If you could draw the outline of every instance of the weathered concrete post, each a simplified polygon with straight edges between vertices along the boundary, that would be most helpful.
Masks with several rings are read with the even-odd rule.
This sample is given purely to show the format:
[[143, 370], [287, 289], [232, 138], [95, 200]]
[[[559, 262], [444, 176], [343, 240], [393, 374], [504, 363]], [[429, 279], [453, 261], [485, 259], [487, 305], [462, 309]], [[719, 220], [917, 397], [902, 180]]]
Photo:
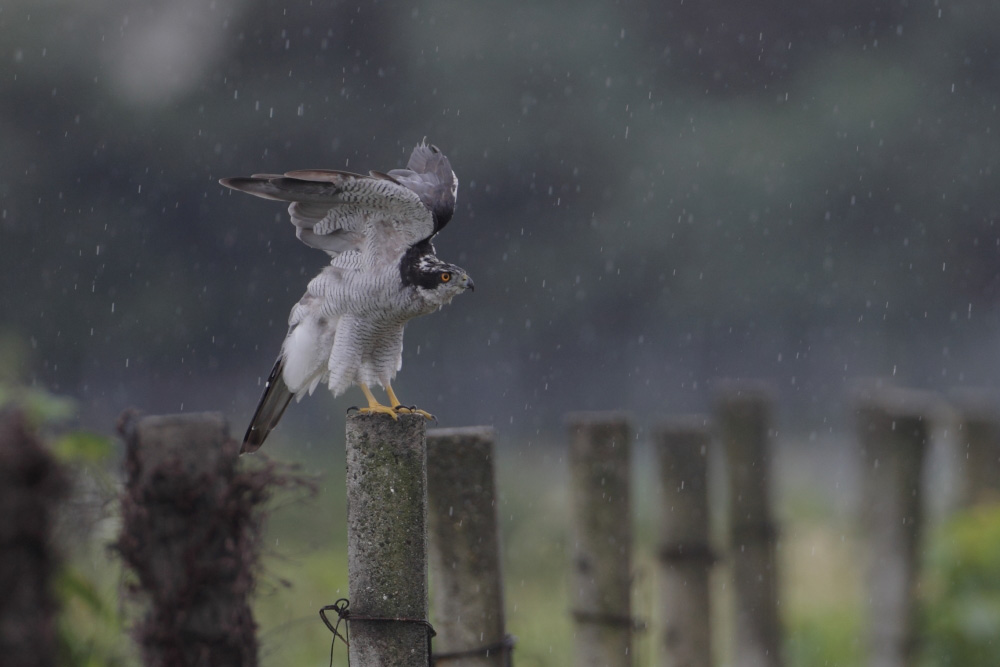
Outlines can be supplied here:
[[782, 666], [780, 620], [778, 615], [777, 532], [772, 513], [770, 494], [771, 397], [767, 387], [757, 383], [729, 383], [722, 386], [717, 400], [717, 421], [726, 458], [729, 495], [729, 563], [733, 578], [735, 608], [735, 642], [733, 664], [737, 667], [778, 667]]
[[662, 598], [663, 622], [661, 642], [664, 663], [673, 667], [711, 667], [711, 631], [709, 579], [715, 556], [710, 543], [707, 473], [707, 458], [711, 437], [706, 417], [691, 417], [664, 421], [654, 432], [655, 451], [657, 455], [662, 497], [662, 512], [660, 536], [660, 589]]
[[57, 604], [51, 586], [59, 559], [52, 541], [52, 530], [58, 505], [67, 491], [68, 482], [60, 466], [27, 425], [27, 421], [20, 412], [6, 411], [0, 413], [0, 663], [30, 667], [47, 667], [57, 665], [56, 623]]
[[630, 598], [632, 551], [632, 538], [630, 504], [630, 430], [626, 417], [617, 413], [578, 413], [567, 416], [570, 439], [569, 457], [571, 506], [571, 603], [575, 623], [576, 665], [580, 667], [626, 666], [631, 664], [633, 624]]
[[955, 436], [961, 479], [961, 504], [967, 506], [987, 501], [1000, 499], [1000, 398], [993, 392], [985, 390], [963, 390], [952, 394], [953, 404], [957, 412], [957, 420]]
[[229, 437], [226, 420], [218, 413], [139, 417], [126, 414], [120, 427], [126, 441], [126, 481], [122, 504], [122, 531], [116, 546], [137, 578], [139, 591], [149, 604], [148, 612], [135, 629], [146, 667], [172, 667], [176, 665], [243, 667], [257, 665], [256, 626], [249, 606], [258, 525], [251, 509], [263, 499], [264, 481], [239, 477], [237, 470], [239, 443]]
[[427, 472], [428, 476], [430, 571], [432, 586], [435, 638], [435, 664], [459, 667], [505, 667], [511, 664], [511, 643], [505, 632], [504, 603], [496, 497], [493, 430], [487, 427], [434, 429], [427, 435]]
[[416, 415], [400, 415], [397, 421], [385, 415], [352, 414], [347, 417], [347, 444], [348, 562], [350, 610], [350, 663], [355, 667], [428, 667], [430, 653], [429, 644], [427, 570], [427, 479], [424, 417]]
[[862, 518], [865, 530], [865, 544], [868, 550], [866, 587], [869, 612], [869, 666], [874, 667], [906, 667], [917, 664], [917, 608], [915, 602], [915, 589], [918, 566], [918, 547], [923, 521], [921, 479], [930, 436], [930, 418], [936, 401], [927, 393], [906, 390], [878, 388], [858, 391], [855, 408], [858, 432], [863, 454], [864, 488]]

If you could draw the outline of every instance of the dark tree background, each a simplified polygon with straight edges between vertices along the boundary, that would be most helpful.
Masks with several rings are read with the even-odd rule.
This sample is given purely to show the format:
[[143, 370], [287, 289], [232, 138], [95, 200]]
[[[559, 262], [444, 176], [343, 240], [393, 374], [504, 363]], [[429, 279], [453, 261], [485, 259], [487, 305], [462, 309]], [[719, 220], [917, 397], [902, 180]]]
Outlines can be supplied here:
[[[403, 164], [413, 145], [425, 136], [448, 153], [461, 181], [457, 217], [437, 242], [440, 256], [469, 268], [478, 290], [408, 328], [399, 394], [437, 413], [443, 424], [492, 423], [519, 434], [557, 428], [566, 409], [626, 407], [641, 416], [705, 408], [713, 377], [750, 376], [774, 380], [795, 427], [818, 430], [843, 421], [841, 395], [854, 378], [881, 375], [926, 388], [997, 384], [1000, 373], [997, 200], [1000, 5], [987, 2], [736, 2], [543, 2], [305, 3], [229, 0], [152, 3], [18, 0], [0, 6], [0, 370], [8, 380], [39, 384], [81, 398], [86, 421], [104, 427], [128, 404], [151, 412], [219, 408], [240, 424], [249, 415], [284, 334], [287, 312], [326, 257], [296, 242], [281, 205], [229, 194], [217, 178], [312, 167], [386, 170]], [[362, 398], [355, 392], [338, 401], [316, 396], [289, 413], [287, 429], [319, 429]]]

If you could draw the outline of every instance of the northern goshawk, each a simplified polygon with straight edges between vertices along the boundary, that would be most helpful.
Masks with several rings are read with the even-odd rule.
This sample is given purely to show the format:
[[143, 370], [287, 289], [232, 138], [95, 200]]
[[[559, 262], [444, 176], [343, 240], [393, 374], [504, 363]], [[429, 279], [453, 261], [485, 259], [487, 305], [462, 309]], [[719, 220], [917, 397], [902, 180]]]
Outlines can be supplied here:
[[[431, 240], [453, 217], [458, 182], [448, 160], [437, 147], [422, 142], [414, 149], [406, 168], [383, 173], [371, 171], [368, 176], [333, 170], [306, 170], [221, 179], [221, 185], [268, 199], [290, 202], [289, 211], [298, 238], [309, 246], [326, 251], [333, 259], [309, 284], [305, 294], [290, 311], [289, 330], [244, 439], [241, 452], [256, 451], [279, 420], [291, 399], [313, 392], [320, 383], [326, 383], [336, 397], [353, 384], [359, 384], [369, 404], [361, 412], [387, 414], [396, 419], [398, 413], [414, 412], [431, 419], [429, 413], [401, 405], [390, 384], [401, 366], [404, 326], [409, 319], [438, 310], [474, 284], [464, 269], [437, 259]], [[376, 384], [384, 387], [391, 405], [380, 405], [368, 387]]]

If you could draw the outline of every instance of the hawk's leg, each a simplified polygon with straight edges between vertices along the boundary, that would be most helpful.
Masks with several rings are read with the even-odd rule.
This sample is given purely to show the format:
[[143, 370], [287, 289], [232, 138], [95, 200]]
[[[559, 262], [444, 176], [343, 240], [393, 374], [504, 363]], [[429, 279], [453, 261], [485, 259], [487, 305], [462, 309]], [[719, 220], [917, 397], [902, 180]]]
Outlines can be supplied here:
[[426, 419], [436, 421], [436, 418], [431, 414], [423, 410], [418, 409], [414, 407], [407, 407], [402, 405], [389, 384], [387, 384], [385, 388], [389, 399], [392, 405], [392, 409], [398, 412], [410, 414], [418, 414]]
[[358, 412], [365, 414], [373, 414], [378, 413], [387, 414], [395, 420], [399, 420], [395, 408], [378, 403], [369, 388], [364, 384], [359, 384], [368, 402], [368, 407], [360, 408]]

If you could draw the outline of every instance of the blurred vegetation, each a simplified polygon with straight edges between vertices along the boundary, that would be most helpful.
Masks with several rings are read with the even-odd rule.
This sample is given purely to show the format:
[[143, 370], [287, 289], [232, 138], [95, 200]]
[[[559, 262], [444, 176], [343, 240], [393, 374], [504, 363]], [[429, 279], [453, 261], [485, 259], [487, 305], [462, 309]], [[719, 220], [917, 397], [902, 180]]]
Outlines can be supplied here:
[[790, 527], [793, 532], [784, 544], [783, 572], [785, 591], [782, 607], [786, 610], [783, 620], [788, 634], [785, 647], [788, 665], [798, 667], [849, 667], [865, 664], [865, 628], [860, 581], [863, 571], [857, 566], [861, 547], [855, 536], [848, 542], [843, 537], [843, 528], [828, 515], [805, 522], [794, 521]]
[[1000, 505], [990, 504], [969, 509], [951, 518], [937, 533], [929, 558], [923, 626], [926, 644], [923, 664], [929, 666], [985, 667], [996, 664], [997, 640], [1000, 635]]

